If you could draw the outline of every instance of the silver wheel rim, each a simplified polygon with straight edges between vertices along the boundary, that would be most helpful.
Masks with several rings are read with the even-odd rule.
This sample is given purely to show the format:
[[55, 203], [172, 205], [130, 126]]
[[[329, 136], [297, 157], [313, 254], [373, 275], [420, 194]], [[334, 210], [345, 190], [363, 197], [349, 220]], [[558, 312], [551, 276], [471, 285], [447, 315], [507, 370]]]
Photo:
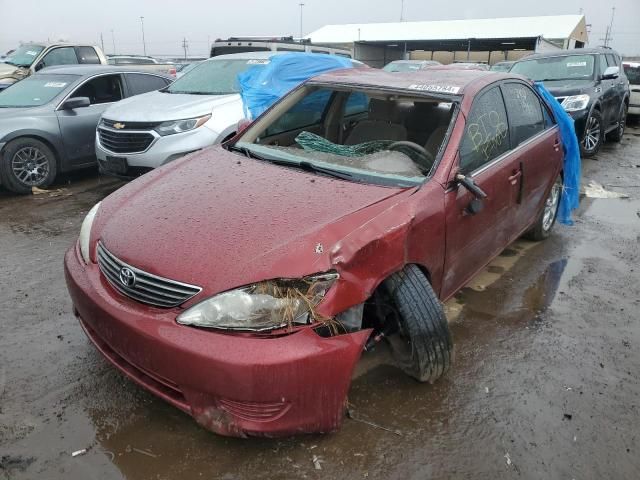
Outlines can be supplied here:
[[29, 186], [37, 186], [42, 184], [49, 174], [49, 161], [42, 151], [36, 147], [29, 146], [19, 149], [14, 155], [11, 162], [11, 168], [14, 175], [22, 184]]
[[623, 136], [626, 124], [626, 120], [627, 112], [624, 108], [621, 117], [619, 121], [619, 136], [621, 137]]
[[561, 187], [561, 184], [559, 178], [554, 184], [550, 193], [546, 201], [543, 216], [542, 227], [544, 231], [548, 231], [552, 226], [553, 222], [555, 218], [559, 203]]
[[583, 141], [583, 145], [586, 151], [590, 151], [594, 150], [598, 144], [600, 140], [601, 133], [600, 124], [598, 120], [594, 116], [590, 116], [587, 122], [587, 126], [584, 137]]

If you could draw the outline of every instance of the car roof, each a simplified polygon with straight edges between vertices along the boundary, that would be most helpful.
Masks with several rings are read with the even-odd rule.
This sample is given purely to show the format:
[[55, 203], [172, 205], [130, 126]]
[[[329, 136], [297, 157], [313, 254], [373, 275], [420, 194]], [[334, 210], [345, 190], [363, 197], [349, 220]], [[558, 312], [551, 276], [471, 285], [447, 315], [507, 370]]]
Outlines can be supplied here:
[[159, 72], [153, 72], [142, 70], [137, 70], [134, 65], [129, 67], [125, 66], [118, 66], [104, 65], [65, 65], [53, 66], [45, 68], [35, 74], [71, 74], [84, 76], [88, 76], [103, 73], [138, 73], [154, 75], [169, 78], [168, 76], [160, 74]]
[[540, 58], [546, 58], [562, 56], [578, 55], [601, 54], [613, 54], [617, 55], [617, 51], [607, 48], [576, 48], [578, 49], [557, 50], [541, 53], [531, 54], [524, 57], [518, 61], [530, 60]]
[[523, 80], [523, 77], [500, 72], [494, 72], [486, 70], [440, 70], [434, 67], [428, 69], [405, 72], [389, 72], [379, 69], [343, 69], [321, 74], [308, 81], [312, 84], [317, 83], [325, 84], [330, 83], [398, 90], [404, 90], [408, 93], [443, 94], [448, 93], [434, 91], [441, 87], [458, 89], [456, 95], [462, 95], [469, 85], [477, 81], [484, 83], [491, 83], [492, 81], [509, 78]]

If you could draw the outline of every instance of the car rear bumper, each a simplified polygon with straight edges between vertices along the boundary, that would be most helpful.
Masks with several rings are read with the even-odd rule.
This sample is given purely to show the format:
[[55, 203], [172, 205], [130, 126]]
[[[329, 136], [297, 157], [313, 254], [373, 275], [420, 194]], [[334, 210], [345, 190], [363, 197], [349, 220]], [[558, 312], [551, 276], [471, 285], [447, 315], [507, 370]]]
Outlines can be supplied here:
[[86, 333], [99, 351], [116, 367], [135, 382], [193, 417], [201, 426], [220, 434], [234, 436], [278, 436], [303, 433], [336, 431], [342, 423], [352, 372], [370, 332], [365, 330], [356, 333], [324, 338], [307, 328], [290, 335], [273, 338], [265, 338], [216, 332], [179, 325], [174, 319], [181, 309], [159, 309], [141, 304], [119, 294], [106, 281], [95, 264], [85, 265], [79, 254], [78, 246], [69, 249], [65, 257], [65, 277], [74, 306], [74, 311]]
[[101, 144], [99, 136], [96, 135], [95, 145], [97, 158], [100, 163], [104, 164], [108, 157], [117, 157], [126, 158], [128, 166], [134, 168], [141, 168], [152, 169], [158, 167], [187, 154], [214, 144], [218, 142], [219, 135], [207, 127], [203, 126], [194, 130], [187, 132], [164, 136], [160, 136], [154, 133], [154, 139], [150, 146], [143, 152], [139, 153], [118, 153], [110, 151]]

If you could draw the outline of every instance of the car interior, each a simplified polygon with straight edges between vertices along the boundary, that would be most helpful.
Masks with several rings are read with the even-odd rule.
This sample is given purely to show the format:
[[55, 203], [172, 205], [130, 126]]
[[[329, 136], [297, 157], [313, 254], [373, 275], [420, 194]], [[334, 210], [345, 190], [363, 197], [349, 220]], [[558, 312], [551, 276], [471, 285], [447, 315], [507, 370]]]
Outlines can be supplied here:
[[80, 97], [88, 97], [92, 105], [116, 102], [124, 98], [122, 84], [120, 75], [105, 75], [94, 78], [88, 81], [76, 90], [71, 98]]
[[[291, 106], [279, 105], [265, 116], [270, 123], [253, 141], [258, 144], [283, 149], [304, 149], [305, 155], [324, 162], [351, 166], [355, 168], [416, 176], [426, 176], [433, 166], [447, 132], [453, 114], [453, 104], [428, 97], [406, 97], [393, 94], [353, 91], [343, 91], [320, 88], [312, 91]], [[413, 164], [409, 168], [407, 161]]]

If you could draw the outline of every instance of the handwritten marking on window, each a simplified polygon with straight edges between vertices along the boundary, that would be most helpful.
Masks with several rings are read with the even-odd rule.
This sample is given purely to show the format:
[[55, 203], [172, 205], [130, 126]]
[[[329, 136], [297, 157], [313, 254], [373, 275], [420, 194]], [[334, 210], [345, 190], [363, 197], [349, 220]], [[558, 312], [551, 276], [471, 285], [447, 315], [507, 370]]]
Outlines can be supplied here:
[[494, 151], [498, 149], [503, 143], [507, 135], [507, 126], [505, 122], [501, 120], [500, 115], [495, 111], [490, 111], [477, 118], [476, 122], [468, 124], [467, 129], [467, 134], [473, 145], [473, 151], [480, 153], [487, 161], [491, 158]]

